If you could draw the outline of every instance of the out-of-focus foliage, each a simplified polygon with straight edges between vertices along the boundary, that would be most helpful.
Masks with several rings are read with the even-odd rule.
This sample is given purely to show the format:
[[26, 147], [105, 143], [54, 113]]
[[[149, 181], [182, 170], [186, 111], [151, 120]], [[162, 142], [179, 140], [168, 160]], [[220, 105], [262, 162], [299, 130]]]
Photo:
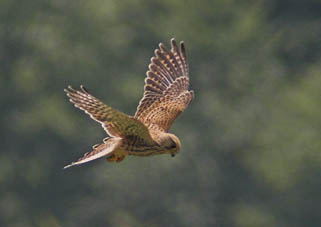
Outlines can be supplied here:
[[[182, 226], [254, 227], [259, 226], [321, 226], [321, 50], [321, 3], [317, 1], [280, 1], [274, 0], [246, 1], [220, 1], [136, 0], [20, 1], [2, 0], [0, 4], [0, 134], [1, 142], [0, 165], [0, 226]], [[110, 105], [132, 115], [143, 92], [143, 82], [149, 59], [160, 40], [168, 45], [171, 37], [185, 41], [189, 58], [192, 88], [196, 93], [194, 102], [174, 124], [172, 131], [181, 138], [183, 149], [174, 159], [167, 155], [144, 158], [130, 157], [118, 164], [108, 163], [104, 160], [66, 170], [61, 168], [91, 149], [91, 145], [100, 142], [105, 135], [100, 126], [70, 105], [62, 89], [70, 84], [76, 87], [82, 83], [95, 95]]]

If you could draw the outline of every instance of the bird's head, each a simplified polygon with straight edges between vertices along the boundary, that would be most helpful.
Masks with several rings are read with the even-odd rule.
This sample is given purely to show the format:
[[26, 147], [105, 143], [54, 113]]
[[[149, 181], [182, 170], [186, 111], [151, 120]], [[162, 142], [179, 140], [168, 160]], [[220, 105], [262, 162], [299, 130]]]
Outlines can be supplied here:
[[164, 149], [165, 153], [169, 153], [173, 157], [180, 151], [181, 147], [181, 143], [179, 139], [175, 135], [170, 133], [167, 133], [163, 135], [160, 141], [160, 144], [163, 149]]

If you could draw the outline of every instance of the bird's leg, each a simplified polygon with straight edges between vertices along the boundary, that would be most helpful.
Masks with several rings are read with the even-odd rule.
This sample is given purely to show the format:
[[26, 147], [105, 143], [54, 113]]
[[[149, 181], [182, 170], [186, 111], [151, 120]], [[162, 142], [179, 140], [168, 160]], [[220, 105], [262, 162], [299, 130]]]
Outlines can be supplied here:
[[122, 149], [119, 149], [115, 151], [108, 157], [107, 156], [107, 161], [112, 162], [120, 162], [129, 154]]
[[121, 156], [117, 157], [117, 158], [116, 162], [120, 162], [124, 160], [126, 156], [127, 155], [125, 155]]
[[106, 159], [108, 162], [114, 162], [118, 160], [118, 157], [114, 154], [113, 154]]
[[110, 156], [106, 159], [108, 162], [120, 162], [124, 160], [126, 156], [127, 155], [124, 155], [118, 156], [114, 154]]

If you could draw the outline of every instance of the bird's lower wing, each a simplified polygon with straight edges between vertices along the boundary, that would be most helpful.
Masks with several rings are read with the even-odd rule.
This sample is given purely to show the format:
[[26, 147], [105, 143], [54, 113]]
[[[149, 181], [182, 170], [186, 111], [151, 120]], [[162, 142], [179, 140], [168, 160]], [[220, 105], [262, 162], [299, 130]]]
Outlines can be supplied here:
[[81, 85], [81, 90], [76, 90], [69, 86], [65, 91], [73, 104], [78, 108], [84, 111], [89, 114], [91, 118], [100, 123], [110, 136], [117, 137], [126, 138], [134, 136], [138, 137], [143, 140], [147, 144], [153, 144], [154, 142], [151, 137], [148, 128], [142, 123], [138, 120], [107, 105], [102, 102], [98, 99], [92, 95]]
[[93, 147], [93, 151], [85, 154], [83, 157], [79, 158], [76, 162], [72, 162], [71, 164], [64, 167], [64, 169], [68, 168], [72, 166], [83, 164], [100, 158], [105, 157], [111, 156], [113, 152], [119, 146], [121, 142], [121, 138], [109, 138], [105, 143], [97, 145]]

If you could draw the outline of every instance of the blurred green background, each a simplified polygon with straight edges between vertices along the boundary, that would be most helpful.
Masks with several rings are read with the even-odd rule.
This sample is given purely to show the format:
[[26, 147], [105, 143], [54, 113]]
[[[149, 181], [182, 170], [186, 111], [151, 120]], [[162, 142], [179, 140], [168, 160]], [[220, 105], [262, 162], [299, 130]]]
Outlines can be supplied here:
[[[22, 1], [2, 0], [0, 4], [0, 134], [1, 142], [0, 165], [0, 226], [49, 226], [149, 226], [154, 227], [169, 226], [272, 227], [321, 226], [321, 1], [235, 0], [182, 1], [176, 0], [126, 0]], [[144, 158], [130, 157], [118, 164], [108, 163], [103, 159], [83, 166], [62, 170], [64, 166], [91, 150], [92, 145], [101, 142], [106, 135], [100, 126], [70, 104], [62, 90], [69, 85], [77, 87], [82, 83], [96, 96], [108, 104], [129, 114], [134, 114], [143, 92], [145, 72], [155, 49], [160, 41], [168, 45], [171, 37], [185, 41], [190, 67], [191, 87], [195, 92], [195, 98], [191, 105], [176, 121], [171, 131], [181, 139], [184, 148], [174, 159], [167, 155]]]

